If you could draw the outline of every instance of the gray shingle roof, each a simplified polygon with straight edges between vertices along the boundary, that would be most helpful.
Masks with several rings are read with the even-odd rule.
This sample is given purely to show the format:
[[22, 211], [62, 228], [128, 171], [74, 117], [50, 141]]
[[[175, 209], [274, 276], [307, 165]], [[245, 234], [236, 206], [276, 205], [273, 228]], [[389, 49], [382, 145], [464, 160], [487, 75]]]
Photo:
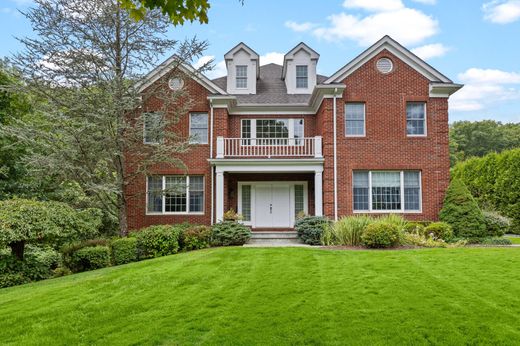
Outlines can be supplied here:
[[[236, 95], [237, 104], [241, 105], [248, 104], [307, 104], [310, 98], [311, 94], [288, 94], [285, 82], [281, 79], [282, 73], [282, 66], [272, 63], [260, 67], [260, 77], [257, 81], [257, 87], [256, 94], [240, 95]], [[227, 78], [226, 76], [211, 80], [223, 90], [226, 90]], [[317, 83], [320, 84], [329, 77], [317, 75]]]

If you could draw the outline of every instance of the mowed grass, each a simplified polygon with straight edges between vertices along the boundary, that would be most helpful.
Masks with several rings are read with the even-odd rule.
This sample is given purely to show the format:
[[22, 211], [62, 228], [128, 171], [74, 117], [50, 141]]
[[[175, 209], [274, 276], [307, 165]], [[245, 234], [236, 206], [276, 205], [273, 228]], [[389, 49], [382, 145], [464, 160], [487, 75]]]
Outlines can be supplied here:
[[507, 238], [514, 244], [520, 244], [520, 237], [505, 237]]
[[79, 344], [117, 345], [258, 344], [414, 344], [520, 344], [520, 250], [512, 248], [473, 248], [383, 251], [334, 251], [306, 248], [218, 248], [187, 253], [0, 290], [0, 344], [74, 345]]

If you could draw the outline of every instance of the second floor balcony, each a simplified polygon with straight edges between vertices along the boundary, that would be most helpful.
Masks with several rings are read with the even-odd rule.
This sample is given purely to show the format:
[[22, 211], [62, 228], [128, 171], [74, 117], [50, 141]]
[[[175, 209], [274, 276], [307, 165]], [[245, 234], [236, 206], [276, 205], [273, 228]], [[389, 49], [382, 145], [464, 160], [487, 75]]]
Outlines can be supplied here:
[[322, 136], [316, 136], [314, 137], [292, 138], [233, 138], [217, 137], [217, 150], [216, 159], [229, 158], [322, 158]]

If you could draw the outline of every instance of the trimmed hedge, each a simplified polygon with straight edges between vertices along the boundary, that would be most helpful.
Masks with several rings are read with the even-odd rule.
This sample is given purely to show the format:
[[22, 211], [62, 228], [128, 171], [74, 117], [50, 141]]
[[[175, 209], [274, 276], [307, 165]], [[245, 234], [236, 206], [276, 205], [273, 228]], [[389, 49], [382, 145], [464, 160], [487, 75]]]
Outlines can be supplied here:
[[132, 233], [128, 236], [137, 238], [137, 251], [139, 260], [164, 256], [174, 254], [179, 251], [179, 239], [182, 231], [181, 227], [177, 227], [172, 225], [154, 225], [156, 226], [151, 226]]
[[211, 241], [212, 244], [218, 246], [243, 245], [249, 240], [251, 236], [251, 232], [250, 228], [239, 223], [232, 221], [224, 221], [213, 225], [211, 229], [212, 232]]
[[138, 257], [137, 250], [137, 238], [128, 237], [126, 238], [121, 238], [113, 240], [110, 244], [111, 253], [112, 257], [112, 265], [119, 265], [137, 261]]
[[399, 244], [400, 234], [398, 227], [394, 224], [383, 222], [377, 222], [371, 224], [366, 227], [361, 237], [361, 241], [363, 245], [369, 248], [387, 248], [396, 246]]
[[428, 236], [432, 234], [435, 239], [441, 239], [445, 241], [451, 240], [453, 237], [453, 231], [450, 225], [444, 222], [433, 222], [425, 228], [424, 229], [424, 234]]
[[191, 225], [183, 230], [182, 237], [182, 250], [188, 251], [206, 248], [210, 246], [212, 232], [210, 227], [202, 225]]
[[305, 243], [311, 245], [320, 245], [325, 228], [330, 226], [331, 222], [328, 218], [320, 216], [306, 216], [296, 221], [294, 228], [297, 232], [300, 239]]
[[70, 269], [74, 272], [80, 272], [98, 269], [103, 268], [110, 266], [110, 250], [108, 246], [96, 246], [92, 247], [86, 247], [82, 248], [75, 252], [72, 256], [71, 265]]

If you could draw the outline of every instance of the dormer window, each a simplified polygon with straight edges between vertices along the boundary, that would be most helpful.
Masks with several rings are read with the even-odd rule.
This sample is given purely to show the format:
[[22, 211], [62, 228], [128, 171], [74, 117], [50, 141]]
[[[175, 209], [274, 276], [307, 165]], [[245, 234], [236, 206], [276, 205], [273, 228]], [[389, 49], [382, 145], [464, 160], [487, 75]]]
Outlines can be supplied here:
[[247, 66], [245, 65], [237, 65], [236, 68], [236, 88], [243, 88], [241, 89], [247, 88]]
[[296, 88], [308, 88], [308, 66], [306, 65], [297, 65], [296, 68]]

